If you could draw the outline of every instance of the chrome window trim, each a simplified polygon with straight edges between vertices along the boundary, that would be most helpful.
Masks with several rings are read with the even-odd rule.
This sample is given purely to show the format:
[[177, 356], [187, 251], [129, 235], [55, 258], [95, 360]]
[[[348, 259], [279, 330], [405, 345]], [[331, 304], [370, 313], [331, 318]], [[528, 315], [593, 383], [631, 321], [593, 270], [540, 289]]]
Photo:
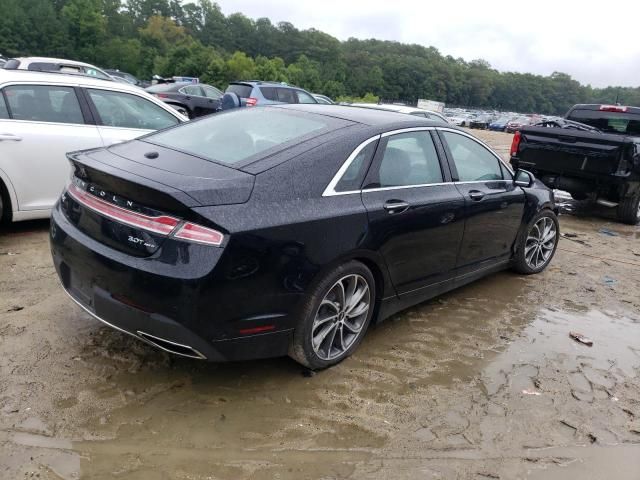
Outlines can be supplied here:
[[424, 184], [400, 186], [380, 187], [368, 189], [363, 189], [340, 192], [336, 192], [335, 188], [346, 171], [357, 156], [363, 149], [373, 141], [394, 135], [419, 131], [445, 131], [459, 134], [469, 138], [487, 149], [511, 174], [515, 176], [515, 174], [509, 165], [504, 162], [496, 152], [495, 152], [486, 144], [472, 135], [460, 130], [453, 128], [429, 126], [431, 127], [413, 127], [395, 130], [376, 135], [366, 140], [356, 147], [343, 164], [322, 193], [322, 197], [357, 194], [394, 190], [461, 184], [468, 184], [494, 182], [502, 181], [505, 182], [513, 181], [506, 179], [483, 180], [473, 181], [441, 182]]

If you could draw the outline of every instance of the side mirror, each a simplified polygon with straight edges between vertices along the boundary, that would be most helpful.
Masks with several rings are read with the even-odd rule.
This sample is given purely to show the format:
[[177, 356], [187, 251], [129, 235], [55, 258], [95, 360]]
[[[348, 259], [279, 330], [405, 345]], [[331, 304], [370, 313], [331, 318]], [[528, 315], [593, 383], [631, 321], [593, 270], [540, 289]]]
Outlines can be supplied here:
[[535, 179], [534, 175], [530, 172], [526, 170], [518, 169], [515, 173], [514, 180], [514, 184], [521, 187], [530, 187], [534, 184]]

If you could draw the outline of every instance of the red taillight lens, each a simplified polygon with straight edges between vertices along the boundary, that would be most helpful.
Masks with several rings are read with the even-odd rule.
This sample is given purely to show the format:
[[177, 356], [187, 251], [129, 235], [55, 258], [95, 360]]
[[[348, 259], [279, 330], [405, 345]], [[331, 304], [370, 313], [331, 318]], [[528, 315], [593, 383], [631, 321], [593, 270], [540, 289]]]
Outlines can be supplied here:
[[599, 109], [600, 111], [615, 112], [619, 112], [623, 113], [628, 111], [626, 106], [608, 105], [601, 105]]
[[251, 106], [255, 106], [258, 102], [258, 99], [256, 98], [251, 97], [246, 99], [246, 106], [251, 107]]
[[183, 224], [176, 232], [173, 236], [177, 238], [199, 243], [216, 246], [220, 246], [224, 238], [223, 234], [213, 229], [212, 229], [188, 222]]
[[74, 183], [69, 186], [68, 192], [77, 202], [90, 209], [102, 215], [124, 224], [162, 235], [169, 235], [179, 223], [178, 219], [168, 216], [149, 216], [128, 210], [109, 203], [94, 196], [78, 188]]
[[159, 93], [155, 93], [157, 94], [153, 94], [158, 98], [167, 98], [168, 96], [167, 94]]
[[513, 138], [510, 150], [510, 156], [515, 156], [518, 152], [519, 146], [521, 139], [521, 135], [520, 131], [516, 131]]

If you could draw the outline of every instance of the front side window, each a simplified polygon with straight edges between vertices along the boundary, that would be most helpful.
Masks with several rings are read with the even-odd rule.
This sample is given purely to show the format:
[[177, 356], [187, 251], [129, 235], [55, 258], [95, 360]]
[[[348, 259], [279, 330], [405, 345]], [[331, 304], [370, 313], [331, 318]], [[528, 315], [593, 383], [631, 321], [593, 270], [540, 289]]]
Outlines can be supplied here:
[[115, 127], [154, 130], [162, 129], [179, 123], [177, 118], [151, 101], [132, 94], [94, 89], [89, 89], [88, 93], [95, 106], [100, 118], [102, 125]]
[[476, 141], [466, 136], [457, 133], [447, 132], [442, 132], [451, 153], [458, 175], [458, 181], [480, 181], [503, 180], [502, 173], [498, 159], [485, 147]]
[[324, 117], [316, 116], [300, 115], [288, 112], [278, 112], [277, 109], [258, 108], [254, 109], [236, 109], [207, 117], [203, 119], [145, 137], [144, 141], [198, 156], [202, 158], [227, 164], [232, 164], [240, 162], [264, 151], [272, 149], [294, 140], [325, 132], [328, 127]]
[[76, 94], [72, 87], [52, 86], [16, 85], [7, 87], [3, 89], [14, 120], [19, 120], [76, 124], [83, 124], [84, 120]]
[[373, 155], [377, 142], [373, 140], [360, 150], [340, 179], [334, 190], [337, 192], [345, 192], [359, 190], [367, 168], [369, 161]]
[[429, 131], [419, 131], [394, 135], [389, 138], [386, 144], [377, 174], [378, 179], [370, 187], [387, 187], [410, 186], [438, 183], [444, 181], [436, 149]]

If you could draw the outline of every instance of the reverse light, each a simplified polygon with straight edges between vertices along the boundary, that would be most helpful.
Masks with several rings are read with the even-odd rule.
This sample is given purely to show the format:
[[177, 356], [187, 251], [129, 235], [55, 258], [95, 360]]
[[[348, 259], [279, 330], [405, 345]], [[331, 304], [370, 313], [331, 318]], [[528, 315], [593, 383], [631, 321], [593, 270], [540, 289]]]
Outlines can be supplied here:
[[250, 97], [246, 99], [246, 106], [249, 107], [255, 106], [258, 102], [258, 99], [256, 98]]
[[180, 226], [173, 236], [177, 238], [207, 245], [220, 246], [225, 236], [221, 232], [189, 222], [187, 222]]
[[627, 112], [627, 107], [625, 106], [611, 105], [601, 105], [599, 109], [600, 111], [615, 112], [620, 112], [622, 113]]
[[519, 146], [521, 139], [521, 135], [520, 131], [516, 131], [513, 138], [510, 150], [510, 156], [514, 156], [518, 153]]
[[78, 188], [75, 184], [71, 184], [68, 189], [68, 193], [79, 203], [88, 208], [100, 214], [118, 222], [165, 236], [170, 234], [181, 221], [173, 217], [163, 215], [159, 216], [150, 216], [128, 210], [117, 206], [100, 199]]

